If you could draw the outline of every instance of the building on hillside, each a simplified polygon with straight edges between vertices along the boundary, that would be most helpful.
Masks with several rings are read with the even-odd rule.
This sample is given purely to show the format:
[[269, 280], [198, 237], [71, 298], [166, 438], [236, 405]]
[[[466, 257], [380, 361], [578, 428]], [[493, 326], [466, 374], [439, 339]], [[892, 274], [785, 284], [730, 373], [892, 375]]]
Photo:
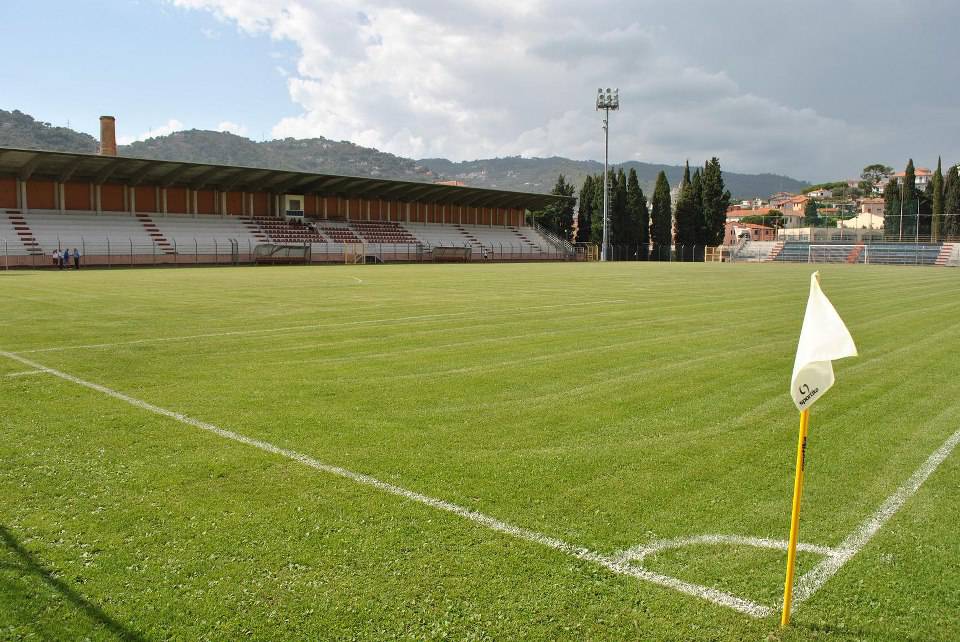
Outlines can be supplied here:
[[819, 189], [808, 192], [807, 195], [810, 198], [833, 198], [833, 191], [829, 189], [825, 188], [819, 188]]
[[771, 209], [782, 209], [789, 204], [791, 200], [796, 194], [786, 192], [778, 192], [770, 197], [768, 204]]
[[811, 199], [805, 195], [798, 195], [792, 197], [784, 210], [784, 214], [786, 214], [788, 210], [796, 213], [798, 212], [802, 215], [807, 203]]
[[[919, 167], [915, 169], [915, 185], [918, 190], [923, 190], [932, 179], [933, 172], [927, 168]], [[905, 171], [901, 171], [893, 174], [892, 176], [902, 183], [905, 176]], [[883, 182], [884, 187], [885, 186], [887, 181]]]
[[776, 229], [771, 227], [750, 223], [739, 223], [728, 220], [725, 226], [724, 246], [731, 246], [735, 245], [741, 240], [748, 238], [752, 241], [774, 241], [776, 238]]
[[881, 196], [880, 198], [864, 198], [859, 201], [859, 211], [863, 214], [867, 214], [884, 215], [885, 201]]
[[857, 216], [847, 220], [837, 221], [837, 228], [848, 229], [882, 230], [884, 219], [882, 212], [878, 214], [871, 212], [862, 212]]

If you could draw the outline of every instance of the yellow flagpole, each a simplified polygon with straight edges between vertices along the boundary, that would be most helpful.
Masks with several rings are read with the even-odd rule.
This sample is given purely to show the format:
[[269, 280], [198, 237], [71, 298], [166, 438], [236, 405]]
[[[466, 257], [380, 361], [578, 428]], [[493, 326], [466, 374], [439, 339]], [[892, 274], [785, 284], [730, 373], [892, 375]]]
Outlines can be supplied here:
[[794, 488], [786, 574], [782, 615], [781, 620], [781, 627], [785, 627], [789, 624], [791, 612], [795, 565], [795, 561], [798, 538], [800, 505], [803, 486], [805, 463], [805, 454], [809, 422], [809, 410], [803, 410], [800, 415], [800, 423], [797, 452]]

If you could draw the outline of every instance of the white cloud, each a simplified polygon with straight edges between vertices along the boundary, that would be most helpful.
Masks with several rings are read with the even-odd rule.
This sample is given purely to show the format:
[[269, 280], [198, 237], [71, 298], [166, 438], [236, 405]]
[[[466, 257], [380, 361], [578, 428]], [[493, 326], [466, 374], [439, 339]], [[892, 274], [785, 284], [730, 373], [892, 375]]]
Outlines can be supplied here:
[[240, 136], [248, 136], [248, 129], [246, 126], [229, 121], [222, 121], [215, 127], [216, 131], [223, 132], [228, 132]]
[[[622, 106], [611, 122], [611, 159], [680, 163], [687, 158], [696, 163], [718, 154], [726, 167], [749, 171], [782, 171], [809, 178], [819, 163], [837, 163], [836, 150], [863, 143], [867, 135], [857, 127], [804, 106], [800, 86], [789, 83], [788, 99], [752, 94], [726, 72], [690, 62], [677, 45], [685, 37], [654, 22], [639, 22], [644, 12], [631, 3], [587, 9], [563, 2], [500, 0], [470, 0], [460, 3], [421, 1], [400, 5], [389, 0], [170, 0], [178, 6], [207, 11], [247, 33], [295, 43], [300, 53], [287, 78], [288, 94], [301, 113], [281, 119], [272, 130], [273, 137], [324, 137], [347, 140], [413, 158], [443, 156], [456, 160], [512, 155], [602, 158], [603, 138], [593, 103], [596, 87], [619, 86]], [[750, 46], [759, 41], [749, 35]]]
[[182, 131], [185, 125], [180, 121], [176, 119], [169, 119], [167, 123], [159, 127], [148, 130], [137, 135], [117, 136], [117, 142], [121, 145], [127, 145], [137, 141], [140, 141], [159, 136], [167, 135], [177, 131]]

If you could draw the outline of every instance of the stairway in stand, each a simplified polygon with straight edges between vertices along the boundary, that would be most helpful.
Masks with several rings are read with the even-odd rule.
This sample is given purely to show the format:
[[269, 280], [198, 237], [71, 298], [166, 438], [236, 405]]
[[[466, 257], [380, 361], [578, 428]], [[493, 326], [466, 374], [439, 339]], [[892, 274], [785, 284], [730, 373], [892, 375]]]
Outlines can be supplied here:
[[541, 248], [535, 243], [528, 238], [519, 230], [516, 227], [510, 226], [507, 228], [514, 233], [529, 249], [534, 249], [540, 251]]
[[855, 246], [848, 254], [846, 258], [846, 263], [857, 263], [864, 250], [864, 245], [861, 243]]
[[935, 265], [940, 266], [946, 266], [948, 261], [953, 253], [956, 243], [943, 243], [939, 253], [935, 261]]
[[770, 261], [775, 261], [777, 257], [783, 249], [784, 245], [784, 241], [778, 241], [773, 247], [767, 260]]
[[8, 210], [7, 213], [8, 218], [26, 252], [30, 255], [42, 255], [43, 251], [24, 217], [19, 210]]
[[175, 254], [176, 252], [167, 239], [163, 235], [150, 216], [144, 213], [137, 212], [135, 215], [156, 245], [161, 249], [164, 254]]

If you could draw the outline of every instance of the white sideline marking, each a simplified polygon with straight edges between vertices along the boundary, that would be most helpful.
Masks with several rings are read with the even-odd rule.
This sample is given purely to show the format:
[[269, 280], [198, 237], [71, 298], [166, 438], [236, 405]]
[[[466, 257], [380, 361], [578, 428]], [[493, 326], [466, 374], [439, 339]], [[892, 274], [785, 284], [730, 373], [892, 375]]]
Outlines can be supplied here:
[[827, 557], [799, 579], [794, 594], [794, 604], [802, 603], [816, 592], [864, 547], [880, 529], [918, 490], [921, 486], [952, 452], [960, 442], [960, 430], [957, 430], [933, 453], [928, 457], [906, 482], [887, 498], [876, 512], [870, 516], [845, 538], [836, 554]]
[[35, 369], [31, 370], [23, 371], [8, 373], [3, 376], [7, 377], [16, 377], [29, 375], [41, 373], [45, 373], [45, 371], [41, 369]]
[[[747, 546], [788, 551], [789, 541], [736, 535], [708, 534], [665, 540], [658, 540], [631, 548], [615, 555], [615, 559], [625, 562], [633, 561], [642, 562], [647, 556], [656, 554], [662, 551], [697, 545], [728, 545]], [[833, 548], [799, 542], [796, 548], [800, 551], [827, 556], [838, 555], [841, 551]]]
[[162, 408], [99, 384], [94, 383], [32, 361], [15, 353], [0, 351], [0, 355], [145, 410], [239, 443], [287, 458], [320, 471], [347, 479], [464, 518], [494, 531], [565, 553], [578, 559], [600, 565], [617, 574], [629, 576], [727, 607], [753, 617], [764, 617], [773, 612], [769, 607], [714, 589], [636, 567], [622, 561], [529, 529], [517, 526], [448, 501], [435, 498], [388, 483], [371, 476], [321, 462], [305, 454], [276, 446], [268, 442], [250, 437], [195, 419], [183, 414]]
[[[228, 331], [169, 337], [153, 337], [110, 343], [72, 345], [22, 350], [18, 351], [19, 354], [29, 354], [81, 349], [92, 349], [188, 340], [205, 338], [252, 335], [336, 327], [345, 327], [363, 325], [448, 318], [485, 313], [481, 310], [470, 311], [378, 319], [361, 320], [338, 323], [323, 323], [260, 329]], [[608, 304], [624, 304], [627, 300], [609, 300], [514, 308], [501, 312], [507, 314], [540, 310]], [[495, 311], [492, 315], [501, 314]]]

